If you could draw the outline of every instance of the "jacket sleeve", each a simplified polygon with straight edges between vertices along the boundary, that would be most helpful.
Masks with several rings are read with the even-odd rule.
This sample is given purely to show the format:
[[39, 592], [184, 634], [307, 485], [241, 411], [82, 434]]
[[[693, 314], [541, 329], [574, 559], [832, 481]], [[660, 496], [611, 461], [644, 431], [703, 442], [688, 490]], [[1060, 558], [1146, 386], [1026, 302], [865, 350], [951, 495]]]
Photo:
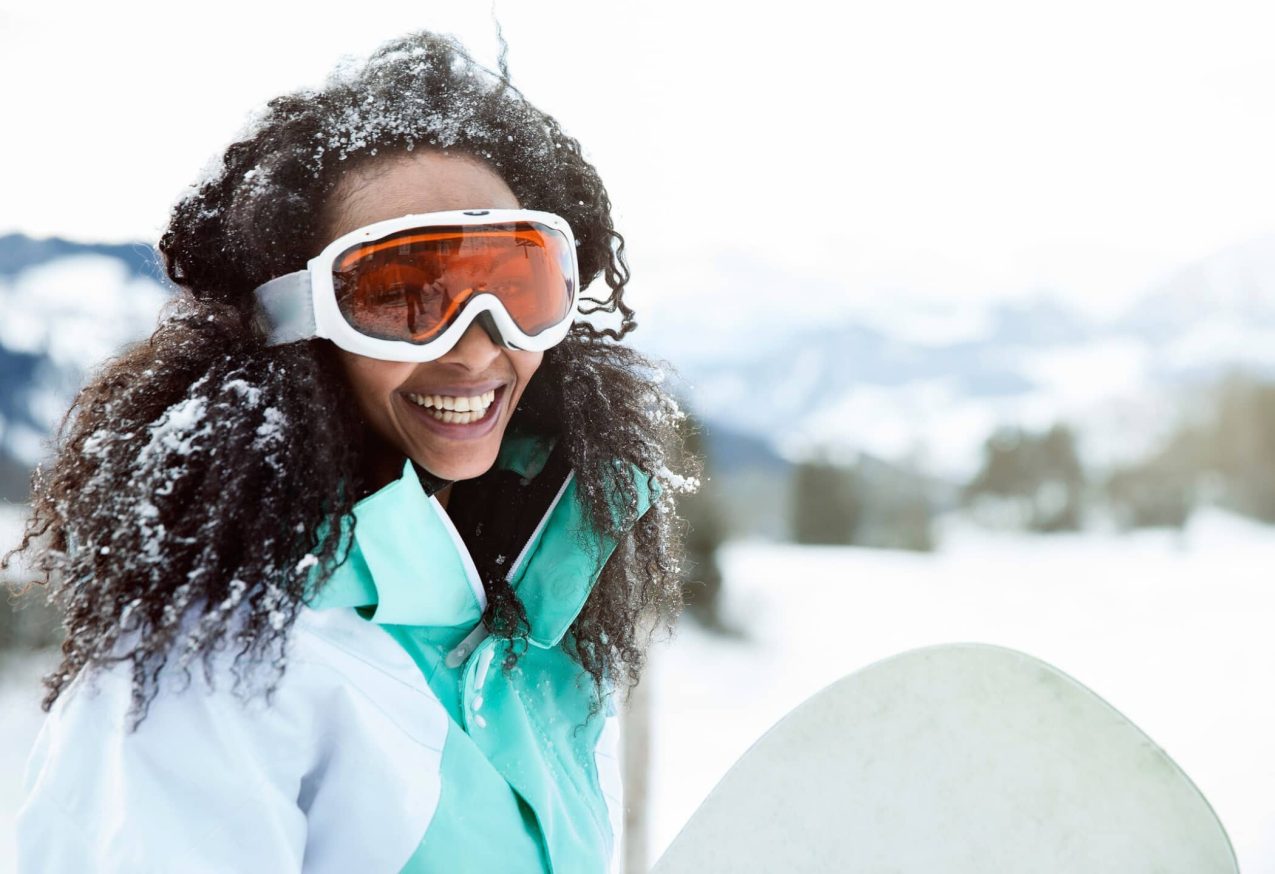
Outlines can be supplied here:
[[300, 871], [306, 839], [306, 817], [297, 805], [302, 753], [288, 720], [298, 718], [279, 694], [269, 710], [259, 694], [245, 704], [230, 689], [233, 678], [218, 674], [214, 690], [208, 687], [200, 664], [192, 665], [190, 686], [180, 690], [167, 669], [161, 673], [161, 689], [135, 734], [129, 732], [126, 717], [131, 695], [131, 663], [125, 662], [95, 672], [89, 685], [82, 674], [67, 688], [47, 716], [28, 760], [23, 787], [24, 800], [17, 817], [18, 872], [25, 874], [59, 874], [63, 872], [157, 872]]
[[624, 868], [623, 850], [624, 807], [623, 774], [623, 753], [620, 741], [620, 716], [613, 703], [614, 695], [609, 695], [607, 699], [605, 721], [595, 749], [594, 759], [600, 787], [605, 803], [612, 832], [612, 849], [607, 874], [619, 874]]

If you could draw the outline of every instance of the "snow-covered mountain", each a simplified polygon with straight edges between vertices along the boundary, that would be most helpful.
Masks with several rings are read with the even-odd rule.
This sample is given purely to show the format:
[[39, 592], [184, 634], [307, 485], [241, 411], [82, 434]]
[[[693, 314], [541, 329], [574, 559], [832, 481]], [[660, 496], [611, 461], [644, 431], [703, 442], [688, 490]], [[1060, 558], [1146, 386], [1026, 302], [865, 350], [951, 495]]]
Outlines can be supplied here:
[[[1142, 455], [1176, 426], [1183, 389], [1235, 368], [1275, 375], [1275, 236], [1234, 246], [1182, 270], [1149, 290], [1121, 315], [1101, 322], [1054, 295], [960, 306], [894, 293], [870, 310], [847, 310], [845, 316], [785, 332], [772, 318], [745, 329], [702, 321], [690, 330], [683, 324], [647, 340], [664, 356], [677, 362], [695, 410], [706, 418], [762, 437], [791, 458], [823, 445], [916, 463], [932, 471], [963, 480], [973, 472], [986, 436], [1000, 423], [1043, 429], [1062, 419], [1079, 430], [1081, 450], [1087, 461], [1099, 466]], [[761, 291], [741, 284], [735, 288], [740, 299], [765, 298]], [[764, 323], [764, 343], [756, 336]], [[678, 356], [679, 343], [690, 353]]]
[[144, 246], [89, 246], [58, 240], [34, 241], [17, 234], [0, 238], [0, 456], [31, 467], [46, 454], [45, 440], [55, 428], [88, 372], [128, 343], [146, 337], [155, 326], [158, 310], [170, 293], [160, 284], [158, 268]]
[[[934, 473], [962, 480], [975, 469], [984, 439], [1000, 423], [1043, 428], [1062, 418], [1078, 427], [1086, 460], [1100, 463], [1139, 455], [1175, 425], [1176, 400], [1184, 386], [1237, 366], [1275, 373], [1275, 237], [1235, 246], [1173, 274], [1117, 318], [1097, 322], [1055, 295], [958, 305], [894, 292], [869, 308], [860, 307], [814, 320], [759, 310], [734, 322], [650, 319], [652, 326], [633, 335], [636, 344], [676, 364], [688, 408], [708, 423], [711, 447], [726, 466], [764, 464], [771, 451], [793, 459], [817, 445], [915, 464]], [[42, 454], [41, 441], [61, 416], [84, 374], [121, 345], [149, 334], [167, 291], [151, 249], [143, 245], [93, 246], [12, 235], [0, 240], [0, 455], [31, 466]], [[743, 302], [770, 298], [740, 275], [729, 278], [732, 291]], [[836, 285], [821, 279], [808, 291], [832, 300]], [[759, 283], [773, 289], [778, 277], [753, 271]]]

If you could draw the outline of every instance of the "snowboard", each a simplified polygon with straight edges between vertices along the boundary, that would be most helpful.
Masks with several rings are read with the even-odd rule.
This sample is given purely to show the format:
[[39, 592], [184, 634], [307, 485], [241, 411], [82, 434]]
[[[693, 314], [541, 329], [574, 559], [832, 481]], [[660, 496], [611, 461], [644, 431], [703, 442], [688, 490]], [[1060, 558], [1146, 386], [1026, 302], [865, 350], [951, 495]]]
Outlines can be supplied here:
[[1109, 874], [1238, 874], [1237, 862], [1225, 830], [1203, 795], [1171, 758], [1129, 720], [1087, 688], [1050, 665], [1022, 652], [983, 644], [949, 644], [905, 652], [844, 677], [799, 705], [758, 740], [724, 776], [655, 865], [653, 874], [702, 874], [706, 872], [849, 872], [907, 874], [1011, 872]]

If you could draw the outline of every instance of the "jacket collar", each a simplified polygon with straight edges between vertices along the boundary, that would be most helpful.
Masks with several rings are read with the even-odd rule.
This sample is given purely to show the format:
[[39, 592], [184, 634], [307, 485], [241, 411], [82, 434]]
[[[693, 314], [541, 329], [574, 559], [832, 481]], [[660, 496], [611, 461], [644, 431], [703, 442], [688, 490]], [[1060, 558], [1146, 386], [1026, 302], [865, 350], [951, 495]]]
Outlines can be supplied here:
[[[471, 554], [441, 503], [422, 486], [411, 458], [407, 458], [400, 477], [353, 505], [354, 536], [347, 560], [340, 565], [318, 595], [306, 600], [311, 609], [362, 608], [363, 616], [379, 624], [473, 628], [486, 610], [486, 596]], [[545, 649], [558, 644], [582, 609], [616, 541], [587, 527], [585, 509], [577, 495], [574, 471], [570, 471], [519, 556], [511, 556], [510, 581], [528, 615], [530, 642]], [[494, 466], [528, 479], [540, 474], [553, 448], [555, 437], [510, 431], [506, 434]], [[639, 515], [650, 506], [647, 478], [630, 465], [639, 493]], [[579, 530], [587, 530], [596, 549], [581, 550]], [[312, 586], [319, 570], [316, 565], [309, 574]], [[342, 523], [348, 530], [349, 516]]]

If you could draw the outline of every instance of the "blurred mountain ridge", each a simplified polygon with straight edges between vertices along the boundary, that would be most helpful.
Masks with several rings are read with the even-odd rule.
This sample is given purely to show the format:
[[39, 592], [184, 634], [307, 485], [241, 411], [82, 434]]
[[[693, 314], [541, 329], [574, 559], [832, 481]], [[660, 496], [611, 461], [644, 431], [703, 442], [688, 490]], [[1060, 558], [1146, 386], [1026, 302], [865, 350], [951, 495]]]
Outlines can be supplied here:
[[10, 279], [30, 268], [68, 256], [87, 254], [96, 254], [117, 259], [122, 262], [134, 277], [152, 279], [164, 285], [168, 284], [154, 246], [139, 242], [118, 244], [77, 242], [57, 237], [35, 238], [15, 232], [0, 236], [0, 277]]
[[[866, 450], [884, 458], [917, 460], [933, 471], [963, 479], [972, 472], [982, 440], [1000, 423], [1042, 429], [1061, 419], [1073, 421], [1082, 435], [1081, 448], [1087, 462], [1102, 466], [1145, 451], [1170, 427], [1176, 399], [1185, 391], [1236, 369], [1259, 375], [1275, 374], [1275, 237], [1264, 237], [1227, 248], [1165, 277], [1112, 319], [1097, 319], [1053, 293], [986, 302], [977, 314], [950, 309], [964, 324], [944, 340], [919, 342], [912, 326], [936, 304], [897, 293], [868, 317], [847, 308], [846, 315], [792, 330], [781, 344], [772, 339], [783, 328], [773, 320], [765, 324], [772, 342], [706, 340], [713, 354], [679, 356], [669, 340], [662, 347], [691, 386], [694, 408], [706, 419], [758, 435], [789, 457], [807, 457], [816, 446]], [[889, 308], [896, 312], [901, 329], [892, 330]]]

